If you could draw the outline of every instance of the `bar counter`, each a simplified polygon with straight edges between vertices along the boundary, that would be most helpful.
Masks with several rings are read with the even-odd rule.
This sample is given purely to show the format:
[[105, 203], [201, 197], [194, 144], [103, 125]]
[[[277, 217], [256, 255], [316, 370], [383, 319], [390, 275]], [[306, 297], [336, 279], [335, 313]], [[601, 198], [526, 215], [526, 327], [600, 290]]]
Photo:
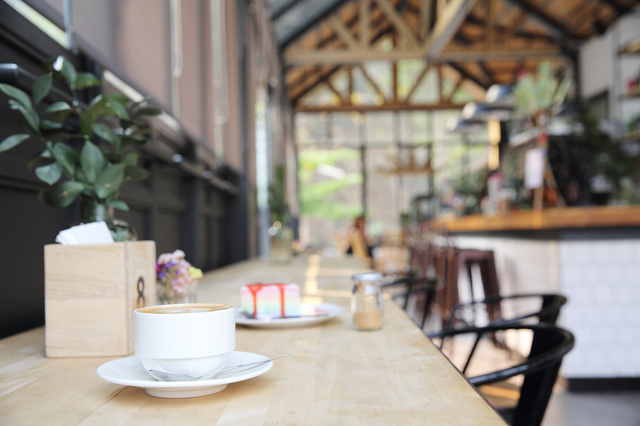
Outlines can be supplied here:
[[[535, 211], [523, 211], [491, 216], [442, 217], [429, 222], [434, 228], [443, 226], [454, 236], [452, 240], [458, 248], [493, 250], [501, 294], [534, 293], [561, 293], [569, 299], [560, 316], [560, 324], [576, 335], [576, 345], [564, 360], [562, 372], [570, 390], [636, 390], [640, 388], [640, 336], [637, 332], [640, 327], [640, 287], [637, 280], [640, 275], [640, 206], [623, 207], [576, 207]], [[462, 274], [460, 288], [469, 289], [467, 278]], [[608, 348], [626, 348], [618, 350]]]
[[587, 228], [608, 228], [640, 226], [640, 206], [628, 206], [626, 207], [583, 207], [555, 208], [538, 211], [513, 211], [505, 214], [485, 215], [477, 214], [460, 217], [450, 216], [439, 217], [429, 222], [434, 227], [444, 226], [451, 233], [506, 231], [518, 231]]
[[263, 261], [247, 261], [208, 273], [200, 282], [199, 301], [225, 303], [239, 306], [239, 289], [241, 285], [256, 282], [292, 282], [300, 285], [305, 303], [331, 302], [344, 307], [345, 313], [320, 325], [301, 328], [279, 329], [251, 329], [238, 326], [236, 350], [274, 356], [290, 353], [290, 357], [275, 361], [272, 369], [263, 375], [247, 381], [231, 384], [221, 393], [192, 399], [159, 399], [147, 395], [143, 389], [112, 384], [104, 381], [96, 375], [97, 366], [116, 358], [83, 358], [47, 359], [44, 355], [44, 327], [0, 340], [0, 424], [115, 424], [124, 425], [165, 424], [342, 424], [426, 424], [493, 425], [505, 424], [499, 416], [392, 300], [385, 300], [384, 328], [380, 331], [360, 332], [352, 327], [349, 312], [351, 275], [361, 270], [360, 263], [352, 259], [321, 259], [317, 256], [296, 259], [289, 265], [279, 266]]

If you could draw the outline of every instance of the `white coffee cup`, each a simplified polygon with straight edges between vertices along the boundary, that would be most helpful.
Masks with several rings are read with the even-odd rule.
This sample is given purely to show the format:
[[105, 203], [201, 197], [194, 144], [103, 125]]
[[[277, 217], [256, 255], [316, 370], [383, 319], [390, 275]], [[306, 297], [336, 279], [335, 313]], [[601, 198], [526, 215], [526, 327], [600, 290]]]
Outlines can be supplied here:
[[233, 306], [224, 304], [197, 303], [193, 304], [163, 305], [146, 307], [138, 309], [134, 312], [135, 322], [135, 353], [141, 360], [142, 364], [146, 370], [158, 370], [173, 373], [200, 376], [225, 367], [228, 361], [230, 353], [235, 350], [235, 310]]

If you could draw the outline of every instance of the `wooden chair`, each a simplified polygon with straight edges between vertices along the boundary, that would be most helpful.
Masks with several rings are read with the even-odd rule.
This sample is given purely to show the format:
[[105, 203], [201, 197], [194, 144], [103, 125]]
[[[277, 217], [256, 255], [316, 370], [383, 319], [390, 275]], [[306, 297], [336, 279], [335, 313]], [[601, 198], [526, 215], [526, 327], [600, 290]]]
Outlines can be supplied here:
[[372, 261], [366, 243], [364, 239], [356, 227], [349, 230], [349, 241], [352, 249], [353, 255], [365, 262], [369, 267], [373, 267]]
[[[530, 330], [534, 333], [529, 355], [524, 362], [508, 368], [474, 377], [467, 378], [475, 387], [504, 381], [514, 376], [523, 375], [524, 379], [520, 391], [520, 396], [516, 407], [497, 410], [511, 426], [540, 426], [553, 389], [563, 357], [574, 347], [574, 336], [566, 330], [547, 324], [529, 325], [515, 324], [489, 325], [482, 328], [469, 328], [445, 331], [433, 335], [434, 338], [448, 339], [467, 334], [476, 334], [478, 341], [486, 334], [492, 334], [509, 330]], [[464, 374], [475, 352], [474, 346], [462, 371]]]

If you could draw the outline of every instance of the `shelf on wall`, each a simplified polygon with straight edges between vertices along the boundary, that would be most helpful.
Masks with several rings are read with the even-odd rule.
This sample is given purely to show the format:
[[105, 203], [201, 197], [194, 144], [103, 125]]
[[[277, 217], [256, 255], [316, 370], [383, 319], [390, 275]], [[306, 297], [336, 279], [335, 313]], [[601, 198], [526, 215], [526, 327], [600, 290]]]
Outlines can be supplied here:
[[622, 55], [627, 55], [640, 54], [640, 38], [633, 41], [628, 44], [622, 49], [618, 52]]
[[625, 134], [624, 136], [624, 140], [627, 141], [633, 141], [640, 140], [640, 129], [638, 129], [633, 131], [632, 131]]
[[625, 91], [624, 97], [627, 98], [635, 98], [640, 97], [640, 85], [637, 85], [626, 92]]

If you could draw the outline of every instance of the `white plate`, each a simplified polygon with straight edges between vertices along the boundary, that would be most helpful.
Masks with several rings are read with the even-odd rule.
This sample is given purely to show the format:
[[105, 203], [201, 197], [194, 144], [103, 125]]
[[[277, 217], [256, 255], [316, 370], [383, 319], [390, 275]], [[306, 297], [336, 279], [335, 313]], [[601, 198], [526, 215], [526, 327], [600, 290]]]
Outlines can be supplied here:
[[294, 317], [290, 318], [262, 319], [257, 319], [247, 318], [238, 308], [236, 311], [236, 323], [245, 326], [259, 328], [284, 328], [299, 327], [317, 324], [327, 321], [343, 313], [343, 309], [337, 305], [329, 303], [314, 305], [307, 305], [303, 304], [303, 310], [316, 309], [327, 313], [322, 315]]
[[[162, 382], [150, 376], [143, 367], [139, 358], [135, 356], [108, 362], [97, 369], [98, 376], [111, 383], [142, 388], [151, 396], [163, 398], [186, 398], [203, 396], [220, 392], [226, 388], [227, 384], [247, 380], [262, 375], [273, 367], [272, 361], [254, 368], [249, 368], [245, 370], [230, 372], [221, 377], [209, 380]], [[227, 364], [229, 366], [266, 360], [268, 357], [252, 353], [233, 351]]]

